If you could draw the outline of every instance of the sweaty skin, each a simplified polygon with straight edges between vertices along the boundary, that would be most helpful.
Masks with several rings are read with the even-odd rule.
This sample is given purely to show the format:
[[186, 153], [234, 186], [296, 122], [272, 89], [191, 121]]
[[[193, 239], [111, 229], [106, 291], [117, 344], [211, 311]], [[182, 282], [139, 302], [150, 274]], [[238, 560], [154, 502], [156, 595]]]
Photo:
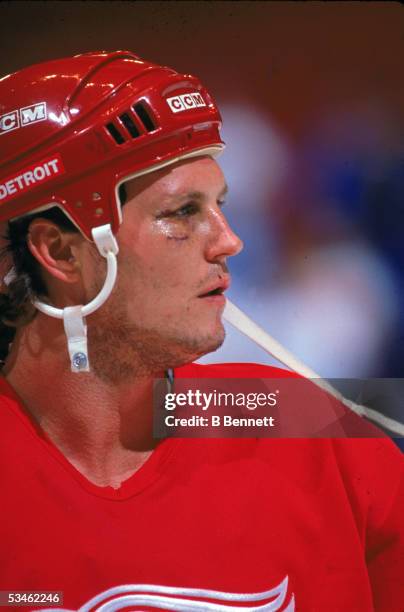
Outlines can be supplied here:
[[[4, 370], [7, 379], [21, 397], [33, 418], [72, 464], [91, 481], [102, 486], [118, 486], [144, 463], [155, 445], [152, 435], [151, 391], [154, 378], [162, 378], [166, 369], [186, 363], [219, 347], [225, 338], [221, 317], [224, 305], [223, 296], [205, 296], [217, 286], [228, 287], [227, 258], [241, 251], [242, 243], [229, 227], [222, 211], [226, 186], [221, 168], [209, 156], [184, 161], [127, 183], [128, 200], [122, 209], [123, 221], [117, 236], [119, 246], [117, 283], [111, 296], [101, 308], [87, 319], [91, 373], [72, 374], [70, 368], [62, 322], [39, 313], [31, 323], [19, 330]], [[48, 220], [31, 224], [31, 249], [42, 265], [49, 292], [49, 301], [59, 307], [87, 302], [94, 297], [105, 280], [105, 261], [97, 254], [95, 246], [78, 235], [63, 235]]]
[[[227, 257], [237, 253], [241, 247], [239, 239], [230, 231], [221, 209], [226, 188], [223, 175], [218, 165], [210, 157], [177, 165], [173, 169], [160, 171], [157, 179], [152, 175], [128, 185], [129, 202], [123, 207], [123, 223], [118, 233], [119, 253], [119, 279], [114, 294], [98, 317], [103, 323], [92, 327], [89, 337], [90, 345], [102, 344], [105, 333], [111, 330], [116, 336], [118, 323], [121, 333], [125, 331], [124, 346], [119, 347], [120, 367], [124, 364], [128, 369], [141, 358], [136, 368], [165, 369], [168, 363], [174, 366], [190, 361], [205, 353], [216, 349], [224, 340], [224, 331], [221, 319], [223, 303], [215, 306], [199, 297], [215, 283], [228, 282]], [[101, 363], [103, 353], [97, 352], [101, 357], [94, 365], [98, 371], [109, 375], [111, 365]], [[98, 281], [103, 282], [105, 272], [101, 271]]]

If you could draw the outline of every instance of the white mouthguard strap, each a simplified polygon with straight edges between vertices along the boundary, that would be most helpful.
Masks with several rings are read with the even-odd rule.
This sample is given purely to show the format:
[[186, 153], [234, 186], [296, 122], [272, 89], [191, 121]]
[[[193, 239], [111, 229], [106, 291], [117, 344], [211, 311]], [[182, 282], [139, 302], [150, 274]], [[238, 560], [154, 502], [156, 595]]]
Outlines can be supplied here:
[[355, 403], [343, 397], [342, 394], [323, 379], [315, 372], [299, 360], [253, 321], [243, 312], [236, 306], [227, 299], [224, 313], [224, 317], [226, 321], [257, 344], [272, 356], [292, 370], [299, 374], [303, 377], [311, 379], [313, 383], [340, 401], [358, 415], [366, 417], [392, 432], [404, 437], [404, 425], [401, 423], [383, 415], [375, 410]]

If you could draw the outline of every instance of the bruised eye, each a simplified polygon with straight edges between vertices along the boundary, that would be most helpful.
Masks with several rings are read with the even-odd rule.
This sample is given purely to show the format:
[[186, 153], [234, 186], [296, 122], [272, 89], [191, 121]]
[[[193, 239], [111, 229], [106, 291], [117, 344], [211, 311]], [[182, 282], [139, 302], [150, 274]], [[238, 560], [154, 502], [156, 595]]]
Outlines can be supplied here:
[[191, 216], [199, 212], [199, 205], [195, 203], [191, 202], [190, 202], [179, 208], [178, 210], [174, 211], [173, 216], [178, 217], [186, 217]]
[[184, 218], [189, 217], [198, 213], [200, 209], [199, 204], [194, 202], [190, 202], [186, 204], [175, 210], [171, 210], [165, 211], [159, 215], [159, 217], [176, 218]]
[[[191, 201], [173, 210], [170, 209], [162, 211], [157, 214], [157, 218], [169, 218], [178, 219], [187, 218], [197, 214], [197, 213], [201, 212], [201, 204], [197, 202]], [[221, 208], [225, 205], [225, 199], [221, 200], [217, 200], [217, 205]]]

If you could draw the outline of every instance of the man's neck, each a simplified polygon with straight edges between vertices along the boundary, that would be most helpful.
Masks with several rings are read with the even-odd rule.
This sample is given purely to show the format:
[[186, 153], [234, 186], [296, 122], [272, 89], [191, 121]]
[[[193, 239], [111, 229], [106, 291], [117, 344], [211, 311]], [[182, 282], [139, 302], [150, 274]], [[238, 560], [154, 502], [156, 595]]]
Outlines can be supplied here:
[[25, 404], [26, 409], [64, 456], [89, 480], [99, 486], [111, 486], [117, 488], [146, 461], [156, 445], [152, 432], [152, 406], [153, 382], [156, 377], [164, 377], [164, 372], [136, 375], [136, 369], [130, 381], [115, 383], [99, 378], [93, 373], [72, 373], [66, 363], [66, 341], [59, 322], [47, 319], [47, 333], [42, 329], [44, 321], [38, 316], [34, 321], [19, 332], [3, 372], [6, 378]]

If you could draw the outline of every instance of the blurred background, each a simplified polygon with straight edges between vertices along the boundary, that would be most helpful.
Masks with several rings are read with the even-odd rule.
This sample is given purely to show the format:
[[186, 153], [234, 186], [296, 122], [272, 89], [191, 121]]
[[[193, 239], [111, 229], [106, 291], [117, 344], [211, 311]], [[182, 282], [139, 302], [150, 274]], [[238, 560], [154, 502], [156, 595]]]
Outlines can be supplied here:
[[[245, 251], [230, 263], [234, 282], [228, 296], [268, 331], [322, 376], [343, 378], [404, 377], [404, 168], [403, 141], [404, 85], [403, 72], [404, 30], [403, 7], [394, 2], [336, 2], [152, 1], [53, 2], [2, 1], [0, 31], [1, 71], [3, 75], [37, 61], [93, 50], [131, 49], [142, 57], [198, 75], [216, 97], [222, 112], [227, 149], [220, 161], [231, 188], [226, 209], [229, 220], [245, 242]], [[201, 361], [256, 361], [272, 363], [265, 353], [230, 329], [224, 347]], [[393, 401], [390, 413], [397, 418], [402, 407]]]

